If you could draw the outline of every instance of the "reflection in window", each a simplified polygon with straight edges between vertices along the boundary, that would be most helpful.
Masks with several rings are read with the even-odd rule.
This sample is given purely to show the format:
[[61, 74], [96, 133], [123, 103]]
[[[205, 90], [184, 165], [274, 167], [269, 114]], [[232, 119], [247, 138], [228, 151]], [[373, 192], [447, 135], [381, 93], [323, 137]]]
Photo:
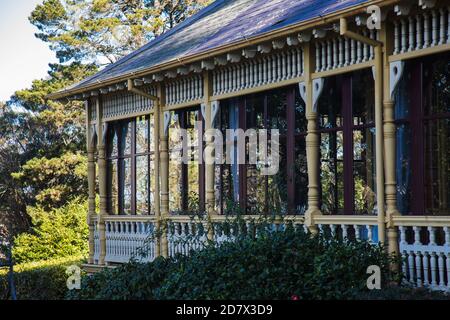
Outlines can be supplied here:
[[108, 212], [112, 214], [148, 214], [154, 211], [153, 203], [155, 187], [154, 171], [150, 172], [154, 166], [153, 155], [153, 147], [150, 152], [151, 140], [149, 133], [153, 128], [153, 116], [142, 116], [135, 119], [122, 121], [112, 122], [108, 124], [107, 140], [107, 156], [108, 170], [107, 174], [108, 184]]
[[[248, 214], [302, 214], [306, 211], [307, 193], [307, 177], [305, 139], [306, 133], [306, 125], [304, 104], [296, 87], [271, 91], [261, 94], [253, 95], [237, 99], [232, 99], [222, 102], [220, 112], [217, 118], [217, 125], [225, 138], [227, 129], [254, 129], [258, 132], [262, 129], [267, 129], [270, 135], [270, 129], [279, 129], [280, 139], [279, 153], [280, 159], [278, 172], [273, 175], [262, 175], [262, 163], [250, 164], [246, 155], [247, 160], [246, 164], [225, 164], [216, 166], [216, 205], [220, 213], [225, 214], [240, 212]], [[233, 142], [227, 141], [228, 147], [232, 146]], [[232, 157], [237, 161], [237, 155], [233, 153]], [[269, 150], [271, 145], [269, 135]], [[247, 138], [247, 150], [249, 149]], [[226, 151], [224, 147], [224, 155]]]
[[319, 131], [321, 135], [320, 152], [321, 209], [324, 213], [333, 214], [373, 214], [376, 205], [375, 162], [374, 109], [373, 77], [370, 71], [365, 70], [344, 76], [327, 79], [318, 105], [319, 117]]
[[428, 58], [407, 62], [396, 95], [395, 118], [397, 126], [397, 152], [396, 175], [398, 188], [397, 193], [397, 202], [399, 211], [403, 214], [426, 215], [450, 215], [450, 85], [450, 55], [446, 53]]
[[[204, 210], [204, 165], [199, 162], [203, 158], [201, 145], [199, 147], [199, 139], [203, 134], [203, 126], [201, 114], [199, 108], [188, 109], [172, 112], [171, 121], [169, 128], [169, 208], [172, 213], [191, 214], [200, 212]], [[179, 129], [186, 129], [184, 131]]]

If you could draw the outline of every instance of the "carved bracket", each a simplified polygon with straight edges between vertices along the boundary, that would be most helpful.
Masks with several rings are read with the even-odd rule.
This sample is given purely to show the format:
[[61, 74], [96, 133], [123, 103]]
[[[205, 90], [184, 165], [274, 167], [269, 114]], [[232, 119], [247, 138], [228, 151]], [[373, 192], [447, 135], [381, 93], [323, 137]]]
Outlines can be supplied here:
[[93, 146], [95, 145], [95, 142], [97, 138], [97, 126], [95, 124], [91, 124], [90, 127], [90, 139], [89, 143]]
[[312, 110], [313, 112], [317, 112], [317, 106], [318, 100], [323, 90], [324, 84], [324, 78], [318, 78], [313, 80], [313, 101]]
[[163, 131], [165, 137], [166, 135], [166, 138], [168, 134], [168, 130], [171, 118], [171, 112], [169, 111], [165, 111], [163, 115], [164, 119], [164, 124]]
[[105, 146], [106, 142], [107, 132], [108, 128], [108, 124], [107, 122], [103, 122], [102, 125], [102, 142]]
[[403, 74], [404, 68], [404, 61], [396, 61], [390, 63], [390, 95], [391, 99], [394, 99], [393, 95]]
[[206, 119], [206, 104], [202, 103], [201, 106], [200, 110], [202, 115], [203, 119]]
[[307, 103], [306, 100], [307, 96], [306, 95], [306, 86], [305, 82], [300, 82], [299, 85], [299, 89], [300, 95], [305, 104]]

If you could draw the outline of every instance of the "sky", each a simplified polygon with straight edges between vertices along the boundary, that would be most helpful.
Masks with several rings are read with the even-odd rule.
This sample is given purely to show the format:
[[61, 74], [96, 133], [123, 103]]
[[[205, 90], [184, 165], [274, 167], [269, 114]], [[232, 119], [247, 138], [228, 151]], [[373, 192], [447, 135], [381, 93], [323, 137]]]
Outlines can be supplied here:
[[35, 38], [34, 34], [38, 30], [28, 21], [28, 17], [37, 4], [44, 0], [0, 0], [0, 101], [6, 101], [17, 90], [26, 88], [31, 86], [32, 80], [46, 77], [49, 63], [57, 61], [54, 53], [49, 49], [47, 44], [40, 40]]

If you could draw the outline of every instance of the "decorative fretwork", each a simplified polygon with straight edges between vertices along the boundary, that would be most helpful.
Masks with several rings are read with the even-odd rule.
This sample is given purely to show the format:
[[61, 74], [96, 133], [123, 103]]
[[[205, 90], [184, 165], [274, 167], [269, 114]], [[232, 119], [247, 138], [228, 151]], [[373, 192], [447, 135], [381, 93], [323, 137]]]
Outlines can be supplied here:
[[[147, 111], [150, 111], [153, 107], [154, 102], [148, 98], [126, 91], [120, 91], [115, 93], [103, 96], [102, 95], [103, 117], [104, 119], [115, 118]], [[141, 91], [142, 90], [152, 95], [156, 95], [156, 88], [152, 87], [142, 87]]]
[[228, 65], [213, 71], [213, 95], [219, 95], [242, 90], [300, 77], [303, 72], [303, 53], [300, 47], [295, 47], [286, 51], [282, 51], [271, 54], [258, 57], [241, 63]]
[[[369, 61], [374, 59], [374, 49], [367, 44], [348, 38], [341, 36], [336, 36], [336, 37], [315, 42], [315, 55], [316, 59], [315, 64], [315, 71], [320, 72], [327, 71], [352, 65]], [[372, 39], [376, 39], [378, 36], [376, 30], [366, 30], [366, 29], [359, 32], [363, 35]]]
[[203, 98], [203, 77], [198, 74], [178, 79], [171, 81], [166, 84], [166, 105], [170, 106], [171, 105], [186, 103], [192, 101], [198, 100]]
[[450, 8], [438, 8], [422, 12], [394, 21], [394, 49], [393, 54], [395, 55], [445, 44], [450, 42]]

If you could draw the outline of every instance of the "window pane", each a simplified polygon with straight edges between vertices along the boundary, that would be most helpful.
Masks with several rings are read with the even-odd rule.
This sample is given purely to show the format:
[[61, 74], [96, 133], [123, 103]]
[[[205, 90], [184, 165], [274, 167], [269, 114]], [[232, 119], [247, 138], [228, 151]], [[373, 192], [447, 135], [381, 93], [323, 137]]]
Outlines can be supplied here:
[[149, 174], [150, 184], [150, 212], [151, 214], [155, 214], [155, 202], [156, 186], [156, 182], [158, 178], [155, 173], [155, 164], [154, 155], [150, 155], [150, 170]]
[[321, 143], [320, 147], [321, 157], [321, 170], [320, 175], [321, 181], [322, 203], [322, 211], [325, 213], [336, 214], [344, 208], [344, 181], [343, 170], [344, 166], [343, 161], [343, 134], [342, 130], [337, 132], [325, 133], [321, 133]]
[[118, 165], [118, 160], [110, 160], [108, 163], [109, 170], [108, 171], [108, 181], [109, 193], [111, 197], [109, 205], [110, 205], [109, 212], [114, 215], [119, 213], [118, 212], [118, 168], [117, 163]]
[[396, 136], [396, 164], [397, 196], [397, 208], [401, 214], [407, 214], [411, 212], [411, 133], [410, 126], [406, 124], [402, 124], [397, 127]]
[[287, 130], [286, 111], [286, 92], [283, 90], [276, 90], [267, 93], [268, 104], [267, 108], [268, 118], [267, 120], [269, 129], [278, 129], [280, 134], [286, 134]]
[[427, 93], [431, 93], [429, 99], [425, 99], [424, 107], [425, 115], [432, 115], [450, 113], [450, 61], [449, 59], [450, 55], [446, 55], [443, 59], [435, 59], [425, 70], [425, 78], [423, 82], [425, 94]]
[[189, 213], [198, 213], [200, 209], [199, 203], [200, 199], [199, 194], [199, 165], [197, 161], [193, 161], [186, 165], [187, 174], [187, 192], [188, 190], [186, 202], [187, 208], [186, 208]]
[[109, 158], [118, 156], [118, 138], [116, 128], [117, 127], [113, 124], [112, 124], [108, 126], [108, 136], [107, 134], [108, 139], [108, 143], [107, 152], [108, 152], [107, 157]]
[[373, 129], [366, 129], [364, 130], [354, 130], [353, 135], [354, 152], [353, 171], [354, 195], [354, 208], [356, 214], [372, 214], [376, 203], [376, 190], [375, 159], [375, 136], [373, 133]]
[[373, 77], [372, 72], [368, 70], [356, 72], [352, 75], [352, 96], [353, 118], [353, 125], [366, 125], [374, 123], [374, 109], [375, 111], [374, 102], [374, 81]]
[[306, 152], [305, 137], [300, 137], [296, 139], [295, 148], [295, 167], [294, 171], [295, 175], [295, 214], [304, 214], [306, 210], [307, 206], [308, 181], [307, 166]]
[[131, 214], [131, 198], [132, 194], [131, 167], [131, 159], [126, 157], [123, 161], [124, 182], [123, 183], [123, 213], [128, 215]]
[[136, 214], [149, 214], [149, 185], [148, 156], [137, 156], [136, 159]]
[[425, 206], [426, 214], [438, 215], [449, 214], [450, 204], [450, 119], [439, 119], [441, 120], [430, 121], [426, 122], [424, 142], [425, 146], [424, 150], [425, 168], [425, 184], [424, 188], [425, 194]]
[[139, 117], [137, 118], [136, 127], [136, 153], [144, 153], [148, 151], [149, 139], [149, 134], [148, 130], [149, 130], [148, 120], [143, 116], [144, 117]]
[[343, 126], [343, 119], [342, 106], [341, 89], [340, 85], [336, 85], [336, 78], [330, 78], [325, 81], [324, 88], [321, 96], [318, 102], [319, 122], [319, 128], [334, 128]]
[[410, 95], [410, 85], [412, 77], [412, 71], [410, 67], [410, 63], [406, 61], [402, 79], [399, 81], [395, 95], [395, 120], [406, 119], [409, 117], [410, 113], [411, 100]]
[[156, 134], [155, 129], [154, 116], [150, 114], [149, 119], [150, 132], [149, 134], [150, 146], [150, 150], [151, 152], [155, 151], [154, 146], [154, 142], [158, 137], [154, 134]]
[[300, 96], [299, 94], [299, 90], [297, 87], [296, 91], [295, 100], [295, 133], [303, 133], [307, 131], [307, 122], [305, 110], [305, 105], [303, 100]]
[[246, 204], [247, 214], [261, 214], [265, 212], [266, 202], [265, 203], [266, 193], [266, 187], [265, 176], [261, 175], [260, 169], [258, 171], [258, 166], [254, 164], [252, 165], [246, 165], [247, 181], [247, 199]]
[[131, 154], [131, 136], [132, 124], [130, 121], [122, 123], [121, 129], [122, 127], [121, 146], [122, 151], [121, 149], [123, 155], [127, 155]]

